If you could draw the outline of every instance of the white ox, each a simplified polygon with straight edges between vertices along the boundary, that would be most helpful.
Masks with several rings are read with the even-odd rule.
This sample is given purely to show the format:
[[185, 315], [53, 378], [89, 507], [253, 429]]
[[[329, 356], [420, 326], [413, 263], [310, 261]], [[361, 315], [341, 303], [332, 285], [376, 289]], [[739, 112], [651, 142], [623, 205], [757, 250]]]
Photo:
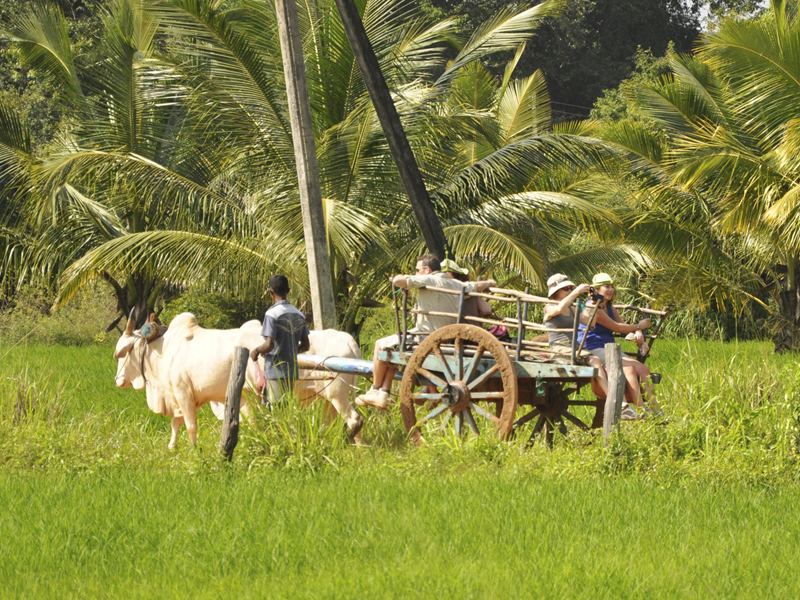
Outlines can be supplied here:
[[[197, 423], [196, 410], [204, 404], [211, 403], [216, 415], [222, 419], [226, 391], [235, 347], [242, 346], [250, 350], [262, 344], [261, 325], [257, 320], [248, 321], [238, 329], [218, 330], [201, 328], [192, 313], [182, 313], [173, 319], [164, 335], [146, 344], [130, 319], [116, 346], [114, 358], [118, 360], [115, 384], [121, 388], [146, 389], [148, 407], [155, 412], [172, 418], [172, 434], [169, 447], [175, 447], [181, 427], [185, 423], [191, 444], [196, 442]], [[295, 393], [306, 405], [318, 395], [326, 399], [345, 420], [351, 436], [357, 443], [361, 442], [360, 428], [363, 421], [348, 399], [356, 381], [356, 375], [335, 375], [322, 371], [311, 372], [300, 370]], [[357, 344], [350, 334], [333, 330], [310, 331], [310, 354], [360, 359], [361, 354]], [[263, 387], [263, 366], [248, 360], [247, 381], [255, 390]], [[243, 394], [242, 411], [245, 416], [250, 412]]]

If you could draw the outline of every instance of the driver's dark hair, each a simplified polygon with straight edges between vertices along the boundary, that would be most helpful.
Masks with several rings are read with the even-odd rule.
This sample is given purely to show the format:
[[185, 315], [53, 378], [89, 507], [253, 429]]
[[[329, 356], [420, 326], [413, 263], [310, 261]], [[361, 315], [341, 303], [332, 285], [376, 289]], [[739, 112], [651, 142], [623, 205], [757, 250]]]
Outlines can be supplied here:
[[441, 270], [441, 265], [440, 261], [436, 255], [428, 253], [418, 258], [416, 262], [422, 262], [423, 267], [429, 267], [432, 271], [436, 272]]
[[283, 297], [287, 296], [290, 290], [288, 278], [283, 275], [279, 274], [271, 277], [269, 281], [269, 288], [277, 295]]

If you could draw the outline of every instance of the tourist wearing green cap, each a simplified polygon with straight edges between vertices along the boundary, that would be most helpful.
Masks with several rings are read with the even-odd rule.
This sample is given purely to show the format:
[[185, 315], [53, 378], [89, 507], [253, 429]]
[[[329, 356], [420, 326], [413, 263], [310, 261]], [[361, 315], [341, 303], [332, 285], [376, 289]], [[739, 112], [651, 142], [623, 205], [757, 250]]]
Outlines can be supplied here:
[[[587, 330], [587, 325], [579, 325], [579, 342], [585, 338], [584, 347], [587, 351], [596, 356], [605, 364], [605, 343], [615, 343], [614, 333], [628, 334], [635, 333], [637, 345], [646, 343], [642, 332], [650, 326], [650, 319], [646, 318], [633, 325], [624, 322], [612, 304], [616, 290], [611, 276], [606, 273], [597, 273], [592, 281], [596, 293], [602, 297], [596, 311], [591, 310], [594, 306], [592, 302], [588, 303], [584, 316], [588, 318], [595, 311], [595, 324]], [[632, 404], [642, 409], [644, 400], [655, 402], [655, 395], [649, 369], [646, 365], [628, 357], [623, 357], [623, 372], [627, 381], [626, 396]], [[631, 405], [623, 407], [623, 419], [630, 420], [638, 418], [639, 414]], [[641, 392], [644, 388], [644, 399]]]
[[[463, 317], [474, 317], [487, 318], [491, 317], [493, 310], [487, 301], [479, 297], [469, 296], [464, 299], [463, 312]], [[469, 269], [461, 268], [453, 259], [446, 259], [441, 262], [441, 271], [450, 275], [451, 278], [464, 283], [469, 282]]]

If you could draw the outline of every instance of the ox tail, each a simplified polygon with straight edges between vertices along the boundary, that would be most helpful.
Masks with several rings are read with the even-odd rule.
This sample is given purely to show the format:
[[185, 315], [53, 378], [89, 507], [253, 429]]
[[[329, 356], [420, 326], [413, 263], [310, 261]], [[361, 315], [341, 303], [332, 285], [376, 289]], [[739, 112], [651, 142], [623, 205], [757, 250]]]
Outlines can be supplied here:
[[358, 359], [362, 358], [362, 354], [359, 346], [356, 342], [354, 338], [350, 337], [347, 343], [349, 348], [353, 355], [352, 357]]

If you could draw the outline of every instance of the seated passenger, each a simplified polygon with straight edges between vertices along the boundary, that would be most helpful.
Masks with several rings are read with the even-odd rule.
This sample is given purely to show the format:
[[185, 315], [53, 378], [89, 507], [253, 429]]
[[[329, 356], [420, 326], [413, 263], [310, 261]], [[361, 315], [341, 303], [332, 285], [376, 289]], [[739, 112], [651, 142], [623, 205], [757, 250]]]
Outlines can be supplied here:
[[[575, 311], [574, 302], [582, 294], [588, 293], [591, 287], [587, 284], [575, 285], [566, 275], [558, 273], [548, 278], [548, 297], [552, 300], [558, 301], [558, 304], [545, 305], [543, 319], [545, 327], [549, 329], [572, 329], [574, 325]], [[550, 348], [562, 354], [571, 355], [573, 339], [572, 333], [554, 331], [547, 334]], [[598, 375], [596, 381], [606, 395], [608, 391], [606, 374], [602, 363], [597, 356], [591, 355], [586, 359], [586, 364], [598, 369]]]
[[[412, 289], [425, 287], [461, 291], [462, 287], [468, 292], [483, 291], [497, 284], [494, 280], [463, 283], [442, 272], [439, 259], [434, 254], [426, 254], [416, 261], [416, 275], [398, 275], [392, 278], [393, 284], [401, 288]], [[397, 334], [376, 340], [373, 358], [373, 384], [370, 390], [356, 398], [356, 404], [360, 406], [372, 406], [385, 411], [391, 402], [389, 393], [397, 368], [388, 362], [379, 360], [378, 351], [396, 349], [400, 342]], [[419, 289], [416, 309], [425, 312], [442, 312], [458, 314], [459, 296], [454, 294], [439, 293], [430, 289]], [[414, 333], [429, 333], [439, 328], [456, 323], [457, 317], [435, 316], [424, 314], [417, 314], [415, 327], [409, 331], [408, 342], [417, 343], [422, 339]]]
[[[625, 334], [635, 333], [637, 343], [644, 343], [643, 331], [650, 326], [650, 318], [644, 318], [634, 325], [624, 323], [612, 303], [615, 293], [615, 287], [609, 274], [599, 272], [592, 280], [597, 293], [603, 298], [597, 307], [595, 326], [587, 334], [585, 325], [580, 324], [579, 341], [586, 337], [584, 348], [597, 357], [605, 364], [605, 343], [615, 342], [613, 332]], [[655, 395], [649, 369], [646, 365], [623, 355], [623, 372], [627, 382], [626, 395], [637, 407], [643, 407], [644, 400], [648, 400], [655, 404]], [[631, 405], [623, 407], [623, 419], [628, 420], [638, 418], [638, 413]], [[588, 318], [592, 312], [591, 303], [587, 305], [584, 317]], [[644, 399], [641, 391], [644, 387]]]
[[[477, 297], [465, 297], [463, 317], [474, 317], [487, 318], [491, 316], [493, 312], [492, 308], [485, 299]], [[454, 261], [450, 259], [446, 259], [440, 263], [442, 272], [449, 274], [450, 277], [463, 283], [469, 282], [469, 273], [468, 269], [462, 268]]]

